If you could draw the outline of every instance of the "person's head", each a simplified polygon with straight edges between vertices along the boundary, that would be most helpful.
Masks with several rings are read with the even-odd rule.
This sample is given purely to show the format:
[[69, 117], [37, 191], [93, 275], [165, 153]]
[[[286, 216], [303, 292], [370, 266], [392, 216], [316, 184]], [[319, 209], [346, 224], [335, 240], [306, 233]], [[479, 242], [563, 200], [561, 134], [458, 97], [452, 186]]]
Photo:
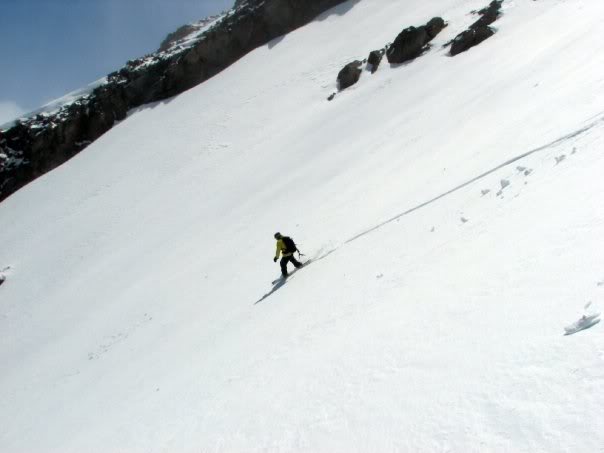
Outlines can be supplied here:
[[283, 236], [282, 237], [281, 233], [277, 232], [276, 234], [275, 232], [274, 238], [278, 240], [282, 238]]

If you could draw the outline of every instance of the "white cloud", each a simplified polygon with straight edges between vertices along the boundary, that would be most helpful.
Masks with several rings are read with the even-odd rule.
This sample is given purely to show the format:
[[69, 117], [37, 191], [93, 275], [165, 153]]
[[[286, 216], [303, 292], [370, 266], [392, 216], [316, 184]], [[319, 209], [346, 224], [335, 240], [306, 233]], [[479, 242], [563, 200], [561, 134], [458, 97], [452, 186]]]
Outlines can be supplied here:
[[23, 109], [16, 103], [12, 101], [0, 101], [0, 125], [7, 123], [13, 120], [27, 112]]

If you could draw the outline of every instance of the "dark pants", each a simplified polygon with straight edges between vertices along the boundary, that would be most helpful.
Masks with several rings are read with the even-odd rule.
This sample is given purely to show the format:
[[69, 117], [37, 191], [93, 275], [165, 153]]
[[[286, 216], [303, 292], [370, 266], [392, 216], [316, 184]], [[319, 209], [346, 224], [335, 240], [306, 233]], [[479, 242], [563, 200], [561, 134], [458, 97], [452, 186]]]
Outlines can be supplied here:
[[304, 266], [298, 261], [297, 261], [293, 255], [283, 257], [280, 262], [281, 270], [284, 277], [288, 275], [287, 266], [288, 262], [292, 262], [292, 263], [295, 267], [296, 268], [300, 268]]

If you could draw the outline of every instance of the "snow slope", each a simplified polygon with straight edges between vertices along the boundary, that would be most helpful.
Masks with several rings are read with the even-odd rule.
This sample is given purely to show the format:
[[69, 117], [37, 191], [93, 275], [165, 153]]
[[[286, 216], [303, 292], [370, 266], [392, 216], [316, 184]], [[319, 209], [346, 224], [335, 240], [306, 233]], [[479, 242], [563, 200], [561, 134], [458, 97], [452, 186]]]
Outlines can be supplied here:
[[[173, 99], [137, 111], [73, 159], [13, 195], [0, 205], [0, 268], [7, 279], [0, 287], [0, 452], [213, 451], [294, 451], [525, 452], [600, 451], [604, 442], [604, 336], [601, 323], [569, 336], [564, 328], [583, 317], [601, 313], [604, 288], [602, 259], [604, 140], [604, 54], [598, 50], [604, 36], [600, 21], [604, 4], [590, 0], [506, 1], [496, 36], [452, 59], [441, 46], [476, 19], [468, 13], [486, 5], [485, 0], [363, 0], [347, 2], [289, 35], [255, 51], [213, 79]], [[427, 55], [397, 68], [384, 63], [375, 75], [364, 73], [359, 83], [327, 103], [339, 68], [392, 40], [403, 27], [421, 24], [438, 14], [449, 22]], [[271, 282], [278, 274], [272, 236], [276, 230], [292, 236], [313, 263], [271, 294]]]

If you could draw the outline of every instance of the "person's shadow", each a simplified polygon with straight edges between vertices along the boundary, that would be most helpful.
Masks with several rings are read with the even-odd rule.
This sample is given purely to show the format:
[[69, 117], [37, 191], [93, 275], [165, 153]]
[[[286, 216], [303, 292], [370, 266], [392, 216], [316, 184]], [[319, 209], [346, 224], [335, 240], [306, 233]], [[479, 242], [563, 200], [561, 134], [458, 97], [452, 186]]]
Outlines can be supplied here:
[[263, 301], [267, 298], [271, 296], [273, 294], [279, 289], [287, 282], [287, 278], [282, 277], [275, 281], [275, 282], [272, 289], [261, 298], [253, 304], [257, 304]]
[[[273, 288], [261, 298], [253, 304], [257, 304], [263, 301], [269, 297], [282, 287], [293, 275], [301, 269], [310, 265], [314, 261], [318, 261], [311, 258], [307, 260], [303, 263], [303, 267], [293, 269], [286, 278], [281, 277], [276, 280], [272, 282]], [[320, 258], [321, 259], [333, 252], [331, 251]]]

